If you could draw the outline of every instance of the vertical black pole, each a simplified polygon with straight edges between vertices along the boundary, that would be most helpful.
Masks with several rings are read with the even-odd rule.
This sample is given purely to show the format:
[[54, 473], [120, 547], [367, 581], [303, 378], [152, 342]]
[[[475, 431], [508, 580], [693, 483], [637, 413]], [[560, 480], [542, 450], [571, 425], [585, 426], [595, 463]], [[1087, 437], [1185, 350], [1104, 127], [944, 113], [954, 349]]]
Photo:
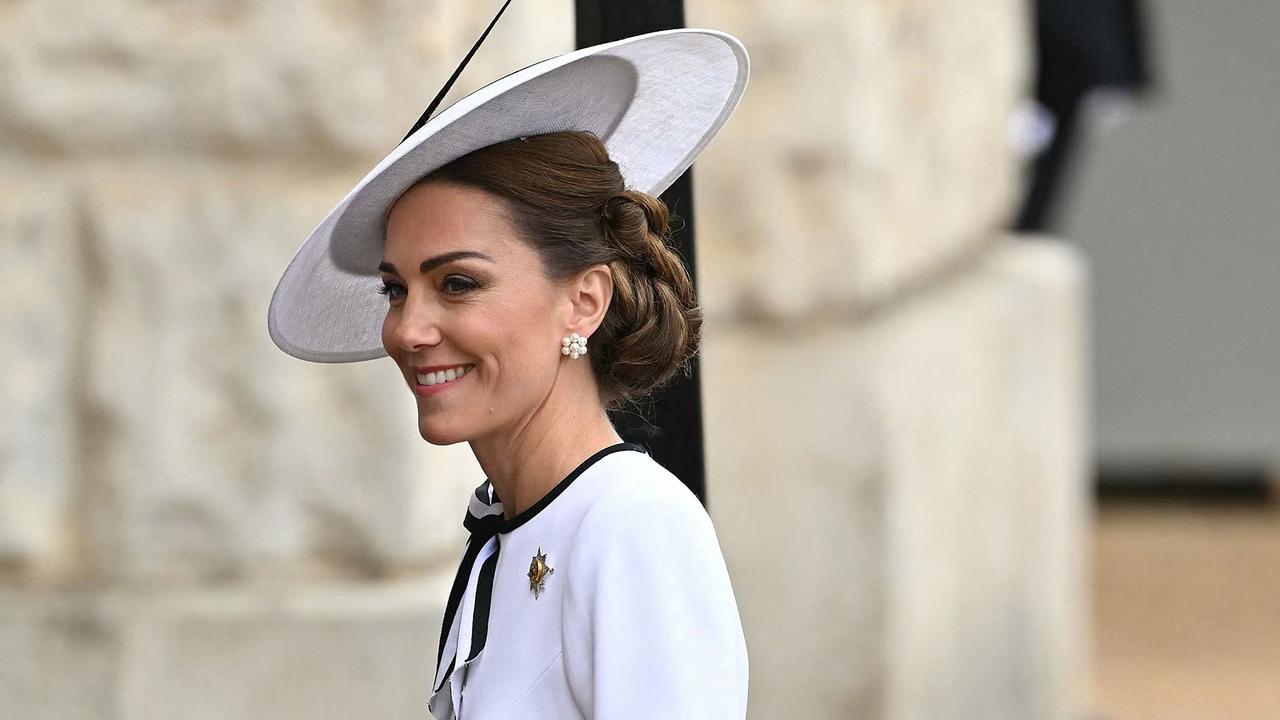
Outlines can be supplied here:
[[[700, 375], [699, 362], [695, 356], [690, 377], [679, 376], [669, 385], [643, 404], [649, 419], [640, 418], [634, 410], [615, 413], [611, 418], [623, 439], [644, 445], [658, 462], [684, 481], [702, 502], [706, 504]], [[581, 48], [656, 31], [684, 27], [683, 0], [575, 0], [577, 45]], [[682, 227], [672, 235], [674, 242], [696, 283], [692, 188], [691, 172], [686, 172], [661, 196], [673, 213], [682, 220]]]

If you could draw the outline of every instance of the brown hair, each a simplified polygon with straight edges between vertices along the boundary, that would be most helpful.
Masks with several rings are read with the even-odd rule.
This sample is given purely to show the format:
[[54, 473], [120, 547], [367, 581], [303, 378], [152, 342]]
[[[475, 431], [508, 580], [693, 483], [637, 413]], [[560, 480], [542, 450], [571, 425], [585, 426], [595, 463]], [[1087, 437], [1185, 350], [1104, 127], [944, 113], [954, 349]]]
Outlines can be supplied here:
[[592, 132], [571, 131], [532, 136], [499, 143], [468, 154], [431, 173], [420, 182], [444, 181], [485, 190], [504, 200], [521, 237], [538, 252], [547, 278], [560, 283], [593, 265], [608, 264], [613, 275], [613, 294], [603, 322], [590, 338], [588, 353], [605, 405], [612, 409], [647, 395], [670, 381], [678, 371], [689, 372], [691, 360], [700, 348], [702, 315], [686, 265], [670, 245], [668, 209], [660, 199], [643, 192], [627, 189], [617, 164], [610, 159], [603, 143]]

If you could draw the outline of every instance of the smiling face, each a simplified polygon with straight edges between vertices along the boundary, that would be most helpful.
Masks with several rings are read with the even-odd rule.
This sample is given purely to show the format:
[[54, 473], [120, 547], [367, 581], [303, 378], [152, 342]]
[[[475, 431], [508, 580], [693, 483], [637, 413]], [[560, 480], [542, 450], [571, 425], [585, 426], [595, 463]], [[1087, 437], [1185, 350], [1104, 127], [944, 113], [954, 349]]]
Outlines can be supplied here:
[[572, 319], [572, 304], [566, 291], [546, 278], [536, 251], [521, 240], [501, 201], [482, 190], [439, 182], [417, 185], [399, 199], [388, 216], [382, 275], [388, 308], [382, 331], [383, 344], [416, 397], [420, 433], [429, 443], [443, 445], [472, 440], [519, 425], [551, 393], [561, 361], [560, 344]]

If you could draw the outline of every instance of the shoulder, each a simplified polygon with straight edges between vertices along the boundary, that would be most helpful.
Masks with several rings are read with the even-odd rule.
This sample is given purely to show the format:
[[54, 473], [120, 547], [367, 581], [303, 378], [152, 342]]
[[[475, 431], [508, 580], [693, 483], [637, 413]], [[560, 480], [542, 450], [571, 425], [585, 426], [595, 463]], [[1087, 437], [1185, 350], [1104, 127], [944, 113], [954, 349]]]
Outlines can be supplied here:
[[703, 536], [710, 534], [714, 542], [714, 532], [710, 518], [699, 500], [682, 481], [645, 452], [617, 452], [602, 461], [600, 471], [584, 483], [578, 540], [601, 542], [610, 538], [621, 539], [631, 536], [645, 537], [656, 530], [686, 536]]
[[644, 453], [616, 453], [614, 461], [593, 478], [564, 574], [562, 635], [567, 678], [587, 717], [744, 718], [748, 667], [745, 640], [726, 566], [709, 516], [694, 494], [676, 477]]
[[729, 585], [725, 561], [711, 518], [696, 496], [674, 475], [646, 454], [627, 452], [611, 456], [615, 461], [592, 479], [582, 505], [578, 525], [571, 544], [570, 559], [574, 568], [570, 585], [578, 591], [599, 592], [598, 584], [615, 572], [622, 572], [629, 584], [651, 583], [661, 577], [664, 584], [678, 582], [691, 591], [710, 585]]

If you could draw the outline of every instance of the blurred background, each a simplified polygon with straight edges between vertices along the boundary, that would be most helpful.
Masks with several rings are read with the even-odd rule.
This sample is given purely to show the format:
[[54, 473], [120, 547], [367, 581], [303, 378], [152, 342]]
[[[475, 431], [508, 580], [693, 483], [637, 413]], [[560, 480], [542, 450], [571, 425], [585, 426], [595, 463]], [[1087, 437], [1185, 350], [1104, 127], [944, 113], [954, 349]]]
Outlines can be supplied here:
[[[708, 502], [732, 575], [751, 650], [751, 718], [1112, 720], [1280, 718], [1280, 526], [1273, 484], [1280, 447], [1280, 337], [1266, 308], [1279, 305], [1280, 51], [1280, 5], [1169, 0], [799, 0], [684, 0], [687, 23], [734, 33], [752, 53], [752, 79], [741, 107], [695, 166], [697, 280], [707, 319], [702, 368]], [[310, 230], [401, 138], [498, 8], [496, 0], [185, 0], [0, 0], [0, 719], [425, 718], [444, 596], [457, 563], [467, 492], [484, 478], [465, 444], [433, 448], [418, 438], [413, 404], [390, 361], [324, 366], [290, 359], [269, 342], [264, 315], [277, 278]], [[517, 0], [453, 89], [454, 99], [512, 70], [575, 47], [574, 2]]]

